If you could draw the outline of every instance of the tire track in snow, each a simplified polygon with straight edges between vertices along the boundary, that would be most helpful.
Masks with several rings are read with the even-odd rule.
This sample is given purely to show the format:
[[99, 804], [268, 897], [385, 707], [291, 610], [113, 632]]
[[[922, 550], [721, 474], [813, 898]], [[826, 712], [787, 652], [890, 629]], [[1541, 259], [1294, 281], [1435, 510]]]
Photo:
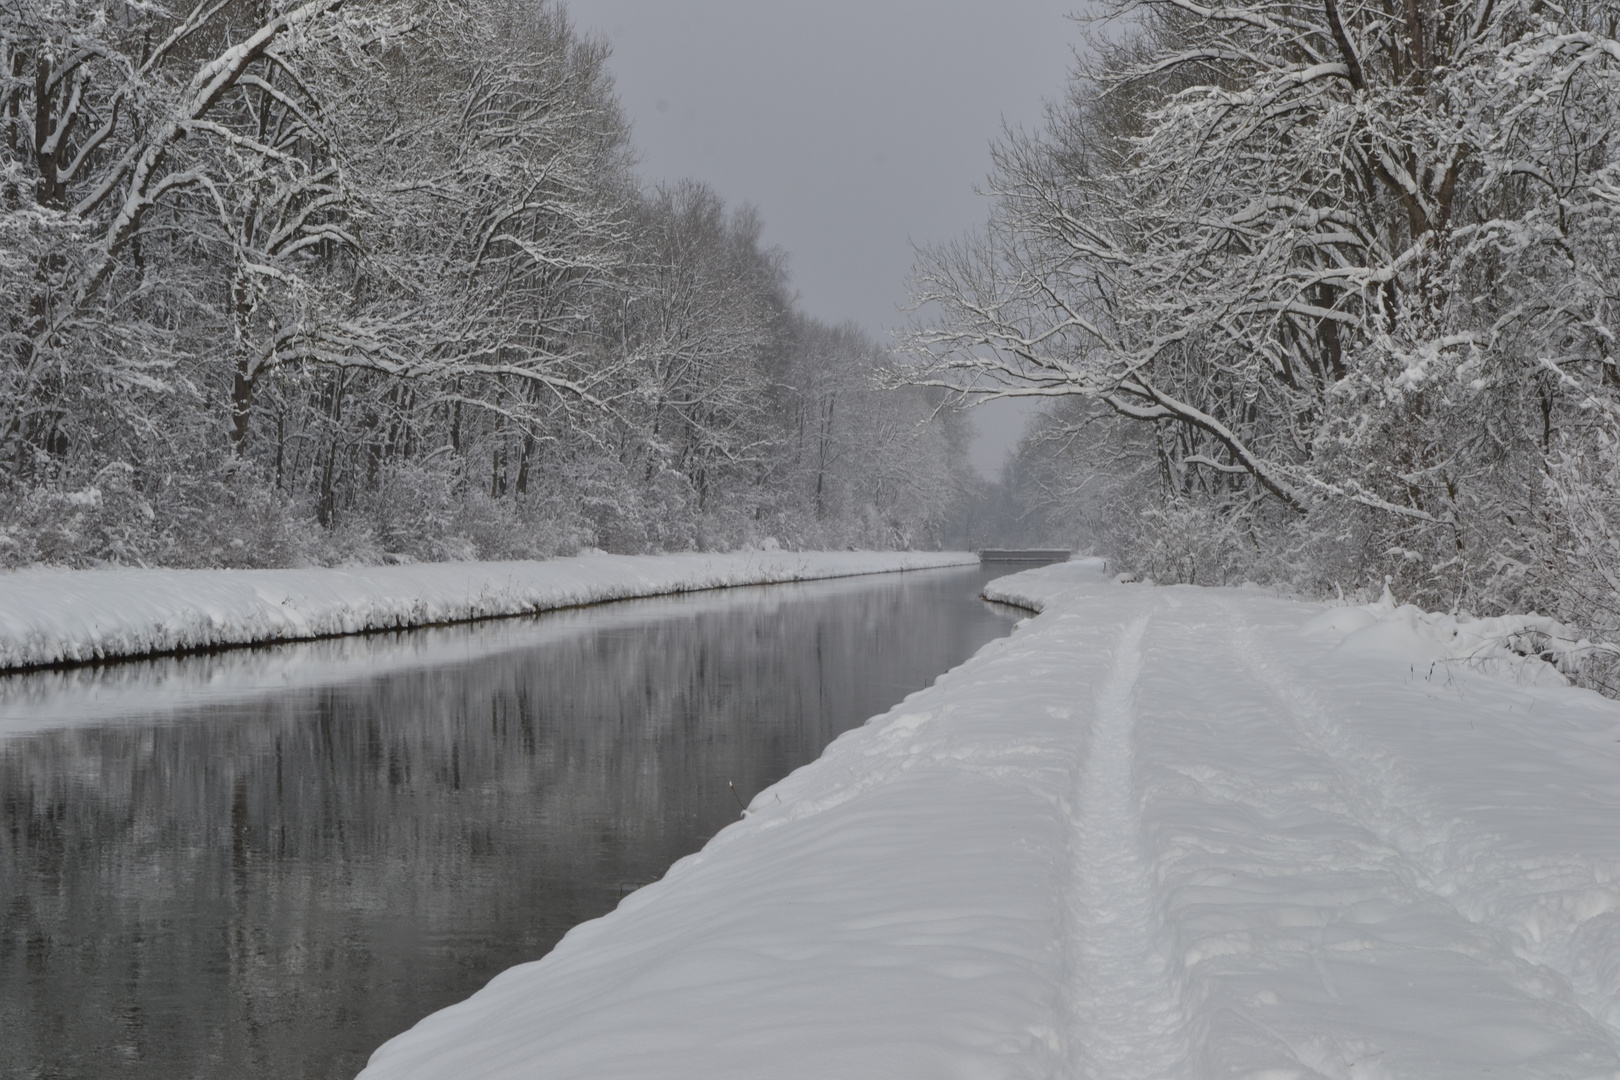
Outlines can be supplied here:
[[1473, 834], [1459, 819], [1439, 824], [1423, 820], [1413, 780], [1402, 775], [1398, 762], [1381, 758], [1353, 738], [1315, 691], [1270, 658], [1251, 628], [1227, 601], [1218, 601], [1236, 632], [1227, 642], [1233, 657], [1282, 704], [1294, 730], [1331, 765], [1358, 823], [1400, 857], [1408, 885], [1440, 902], [1462, 919], [1499, 941], [1505, 958], [1513, 957], [1539, 968], [1563, 992], [1550, 992], [1538, 977], [1518, 980], [1527, 996], [1568, 1000], [1586, 1014], [1620, 1055], [1620, 1026], [1583, 987], [1566, 948], [1526, 940], [1521, 927], [1498, 920], [1462, 901], [1462, 896], [1515, 870], [1489, 857], [1490, 839]]
[[1139, 797], [1134, 780], [1135, 689], [1143, 663], [1142, 644], [1150, 616], [1142, 615], [1125, 629], [1116, 647], [1111, 669], [1097, 696], [1090, 749], [1071, 800], [1073, 866], [1070, 955], [1070, 1076], [1095, 1080], [1164, 1080], [1184, 1074], [1189, 1052], [1178, 984], [1169, 971], [1155, 884], [1144, 851]]

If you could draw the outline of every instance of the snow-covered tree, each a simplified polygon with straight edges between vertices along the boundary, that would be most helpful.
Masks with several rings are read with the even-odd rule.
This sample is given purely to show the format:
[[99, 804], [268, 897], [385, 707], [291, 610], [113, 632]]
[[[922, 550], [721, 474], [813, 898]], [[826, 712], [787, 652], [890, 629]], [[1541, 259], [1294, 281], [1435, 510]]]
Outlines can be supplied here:
[[781, 515], [793, 521], [783, 529], [821, 545], [835, 545], [852, 540], [871, 546], [939, 546], [948, 533], [948, 517], [975, 486], [966, 454], [971, 432], [965, 415], [941, 408], [943, 395], [913, 387], [873, 388], [893, 360], [854, 324], [833, 327], [800, 318], [795, 324], [777, 376], [779, 429], [785, 433], [780, 461], [782, 500]]
[[16, 0], [0, 6], [0, 60], [5, 156], [0, 208], [5, 224], [4, 352], [0, 460], [11, 479], [58, 476], [120, 452], [130, 458], [164, 396], [200, 394], [185, 361], [212, 350], [220, 328], [244, 338], [266, 282], [278, 281], [297, 293], [296, 276], [320, 246], [343, 242], [333, 170], [302, 70], [311, 52], [380, 32], [370, 13], [342, 13], [332, 0], [277, 7], [248, 3], [201, 3], [175, 15], [146, 4], [68, 0], [43, 4]]
[[[597, 543], [624, 549], [722, 547], [774, 538], [787, 543], [927, 543], [949, 484], [899, 484], [888, 470], [867, 470], [880, 490], [834, 512], [800, 484], [785, 418], [838, 379], [837, 440], [900, 468], [921, 396], [881, 393], [869, 385], [874, 353], [864, 345], [826, 354], [827, 372], [783, 378], [819, 325], [795, 313], [780, 254], [762, 243], [760, 223], [696, 183], [642, 191], [602, 43], [579, 35], [556, 0], [203, 0], [172, 8], [139, 0], [0, 0], [0, 562], [116, 560], [248, 565], [339, 559], [537, 556]], [[936, 474], [961, 441], [923, 461]]]
[[1132, 423], [1159, 466], [1159, 502], [1237, 526], [1256, 562], [1289, 549], [1293, 575], [1316, 587], [1396, 576], [1410, 596], [1451, 606], [1552, 603], [1550, 579], [1568, 567], [1549, 538], [1562, 528], [1561, 476], [1587, 496], [1613, 502], [1592, 468], [1572, 475], [1615, 436], [1613, 336], [1617, 67], [1612, 4], [1554, 7], [1525, 1], [1428, 3], [1144, 0], [1111, 9], [1128, 31], [1078, 78], [1043, 132], [1009, 137], [998, 152], [991, 222], [977, 237], [927, 254], [917, 269], [916, 380], [969, 394], [1083, 398]]

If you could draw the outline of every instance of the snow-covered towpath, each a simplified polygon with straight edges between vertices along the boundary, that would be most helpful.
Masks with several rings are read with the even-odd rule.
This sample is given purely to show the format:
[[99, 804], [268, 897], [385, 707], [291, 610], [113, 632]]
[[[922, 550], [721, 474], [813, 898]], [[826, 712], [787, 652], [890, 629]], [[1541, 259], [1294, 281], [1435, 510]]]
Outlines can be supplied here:
[[1246, 1078], [1256, 1080], [1620, 1077], [1620, 708], [1592, 694], [1554, 685], [1523, 685], [1448, 662], [1399, 618], [1289, 603], [1252, 592], [1113, 585], [1084, 563], [1033, 570], [991, 588], [1043, 613], [754, 799], [748, 816], [605, 918], [578, 927], [544, 960], [509, 970], [468, 1001], [434, 1015], [376, 1052], [364, 1080], [484, 1077], [651, 1078]]

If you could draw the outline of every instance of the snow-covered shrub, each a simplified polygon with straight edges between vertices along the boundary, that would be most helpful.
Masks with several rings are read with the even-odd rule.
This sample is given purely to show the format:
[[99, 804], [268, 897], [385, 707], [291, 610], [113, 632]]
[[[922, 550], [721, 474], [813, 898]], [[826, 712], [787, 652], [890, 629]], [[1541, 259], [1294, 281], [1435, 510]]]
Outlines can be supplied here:
[[354, 515], [365, 523], [384, 552], [423, 561], [473, 558], [476, 550], [463, 526], [464, 500], [459, 481], [451, 470], [422, 463], [409, 462], [385, 465], [371, 489], [362, 495]]
[[0, 501], [0, 563], [12, 567], [36, 563], [79, 567], [111, 562], [142, 566], [155, 559], [154, 510], [133, 484], [131, 467], [120, 462], [104, 467], [88, 484], [71, 491], [42, 486], [20, 492], [13, 491]]
[[165, 565], [195, 567], [250, 568], [296, 567], [320, 560], [326, 537], [299, 505], [250, 464], [228, 462], [211, 475], [199, 469], [179, 471], [163, 480], [152, 493], [157, 538], [149, 553], [152, 561]]

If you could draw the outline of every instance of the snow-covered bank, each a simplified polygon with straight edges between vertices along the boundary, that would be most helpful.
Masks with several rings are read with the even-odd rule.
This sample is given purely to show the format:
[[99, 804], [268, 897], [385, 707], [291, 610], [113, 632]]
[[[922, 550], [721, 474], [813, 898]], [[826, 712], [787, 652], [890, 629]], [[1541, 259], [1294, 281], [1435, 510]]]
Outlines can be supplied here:
[[8, 738], [68, 727], [163, 723], [269, 697], [286, 700], [308, 692], [418, 671], [460, 666], [516, 652], [527, 652], [608, 630], [631, 630], [668, 617], [688, 620], [743, 612], [788, 614], [795, 605], [858, 597], [874, 587], [869, 575], [741, 589], [714, 589], [692, 594], [670, 595], [555, 611], [540, 619], [495, 619], [395, 633], [351, 635], [281, 643], [273, 648], [231, 649], [157, 657], [133, 663], [42, 668], [0, 677], [0, 749]]
[[0, 573], [0, 671], [227, 646], [299, 640], [539, 612], [615, 600], [745, 585], [803, 581], [976, 563], [973, 554], [917, 552], [772, 552], [649, 556], [593, 556], [538, 562], [454, 563], [332, 569], [236, 571], [115, 569], [84, 571], [34, 570]]
[[1520, 685], [1427, 655], [1409, 658], [1371, 626], [1336, 626], [1334, 613], [1252, 592], [1111, 584], [1094, 562], [1029, 570], [995, 591], [1044, 612], [752, 801], [749, 815], [605, 918], [579, 926], [544, 960], [510, 969], [469, 1000], [432, 1016], [378, 1050], [364, 1078], [1040, 1077], [1438, 1078], [1620, 1077], [1620, 707], [1568, 686]]

